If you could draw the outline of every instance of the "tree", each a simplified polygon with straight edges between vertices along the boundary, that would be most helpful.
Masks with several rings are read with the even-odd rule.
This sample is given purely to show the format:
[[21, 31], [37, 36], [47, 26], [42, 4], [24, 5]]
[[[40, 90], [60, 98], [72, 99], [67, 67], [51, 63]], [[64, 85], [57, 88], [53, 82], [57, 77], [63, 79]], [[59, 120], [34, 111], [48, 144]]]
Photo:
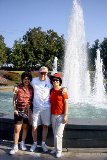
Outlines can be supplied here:
[[13, 63], [15, 67], [19, 68], [20, 66], [26, 68], [34, 67], [40, 65], [45, 65], [50, 69], [52, 69], [52, 64], [55, 56], [58, 57], [59, 63], [58, 62], [59, 68], [61, 68], [63, 59], [64, 51], [64, 40], [63, 36], [58, 36], [58, 34], [52, 30], [48, 30], [47, 32], [42, 31], [40, 26], [37, 28], [29, 29], [23, 37], [23, 38], [18, 41], [15, 41], [12, 51], [12, 57], [11, 55], [12, 60], [12, 64]]
[[99, 39], [95, 40], [94, 44], [93, 44], [91, 48], [90, 46], [90, 49], [88, 45], [88, 56], [89, 61], [88, 62], [89, 66], [89, 70], [95, 70], [95, 64], [96, 52], [99, 47], [100, 47], [99, 40], [97, 40]]
[[41, 64], [42, 64], [42, 60], [44, 59], [44, 50], [46, 43], [46, 33], [42, 31], [41, 32], [41, 27], [37, 27], [39, 28], [28, 29], [30, 30], [25, 33], [27, 34], [23, 36], [23, 40], [25, 45], [26, 54], [28, 58], [30, 61], [31, 65], [36, 66], [34, 65]]
[[105, 70], [107, 70], [107, 38], [104, 38], [103, 42], [100, 44], [101, 51], [102, 59], [103, 57], [103, 62]]
[[23, 46], [22, 41], [20, 38], [19, 41], [15, 41], [12, 49], [11, 59], [11, 63], [15, 66], [13, 67], [18, 69], [24, 67], [24, 60], [22, 52], [23, 50]]
[[6, 54], [7, 58], [6, 63], [9, 64], [11, 63], [11, 52], [12, 54], [11, 48], [7, 47], [6, 50]]
[[64, 39], [62, 34], [62, 36], [58, 36], [58, 34], [52, 30], [48, 30], [47, 32], [46, 39], [46, 46], [45, 50], [44, 55], [45, 58], [43, 62], [46, 63], [47, 63], [48, 66], [51, 70], [52, 68], [52, 64], [54, 60], [55, 57], [59, 58], [58, 59], [58, 69], [61, 69], [63, 65], [64, 53]]
[[4, 42], [4, 38], [1, 34], [0, 37], [0, 65], [2, 65], [6, 62], [7, 58], [6, 52], [7, 50], [6, 44]]

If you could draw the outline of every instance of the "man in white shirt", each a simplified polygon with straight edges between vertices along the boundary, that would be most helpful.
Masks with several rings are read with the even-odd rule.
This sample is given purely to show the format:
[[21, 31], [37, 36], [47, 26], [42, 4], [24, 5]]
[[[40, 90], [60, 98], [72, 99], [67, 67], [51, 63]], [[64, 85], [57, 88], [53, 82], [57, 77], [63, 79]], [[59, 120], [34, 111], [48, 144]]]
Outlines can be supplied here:
[[33, 78], [31, 85], [32, 85], [34, 90], [33, 107], [33, 111], [32, 120], [33, 118], [32, 127], [33, 144], [30, 149], [31, 152], [34, 152], [37, 147], [37, 129], [39, 125], [41, 125], [43, 126], [42, 139], [42, 148], [44, 152], [47, 152], [48, 150], [46, 144], [45, 144], [48, 131], [48, 127], [50, 124], [50, 102], [49, 98], [50, 94], [51, 84], [49, 79], [47, 75], [48, 71], [48, 68], [44, 66], [39, 69], [39, 77]]

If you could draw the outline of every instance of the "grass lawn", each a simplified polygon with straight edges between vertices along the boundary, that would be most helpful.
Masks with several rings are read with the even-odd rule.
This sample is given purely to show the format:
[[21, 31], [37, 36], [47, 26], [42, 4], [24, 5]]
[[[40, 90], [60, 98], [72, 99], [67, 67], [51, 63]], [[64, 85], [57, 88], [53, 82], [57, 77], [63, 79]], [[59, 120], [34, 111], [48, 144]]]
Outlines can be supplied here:
[[21, 75], [24, 71], [11, 71], [9, 72], [17, 73]]

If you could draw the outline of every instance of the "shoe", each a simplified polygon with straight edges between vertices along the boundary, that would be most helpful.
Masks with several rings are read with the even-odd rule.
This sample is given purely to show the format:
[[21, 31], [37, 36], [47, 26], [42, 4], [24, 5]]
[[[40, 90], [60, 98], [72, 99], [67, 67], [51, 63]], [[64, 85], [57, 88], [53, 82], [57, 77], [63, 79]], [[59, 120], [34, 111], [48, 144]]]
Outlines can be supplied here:
[[11, 155], [16, 154], [14, 153], [18, 152], [18, 147], [13, 147], [13, 148], [10, 152]]
[[21, 142], [20, 145], [21, 150], [26, 151], [24, 150], [28, 150], [27, 149], [25, 145], [25, 143]]
[[35, 143], [31, 146], [30, 151], [33, 152], [34, 152], [37, 147], [37, 145]]
[[42, 145], [43, 152], [47, 152], [48, 150], [47, 145], [45, 143], [43, 144]]
[[62, 151], [60, 151], [56, 153], [56, 158], [60, 158], [62, 153], [60, 152]]
[[55, 148], [49, 153], [53, 154], [56, 153], [56, 149]]

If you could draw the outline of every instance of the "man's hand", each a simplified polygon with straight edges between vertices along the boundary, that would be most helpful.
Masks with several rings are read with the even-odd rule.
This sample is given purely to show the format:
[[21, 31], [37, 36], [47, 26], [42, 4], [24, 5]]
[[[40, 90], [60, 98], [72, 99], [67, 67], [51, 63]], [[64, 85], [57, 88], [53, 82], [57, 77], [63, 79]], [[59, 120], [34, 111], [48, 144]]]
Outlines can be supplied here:
[[63, 87], [62, 90], [62, 94], [64, 94], [68, 91], [66, 87]]

